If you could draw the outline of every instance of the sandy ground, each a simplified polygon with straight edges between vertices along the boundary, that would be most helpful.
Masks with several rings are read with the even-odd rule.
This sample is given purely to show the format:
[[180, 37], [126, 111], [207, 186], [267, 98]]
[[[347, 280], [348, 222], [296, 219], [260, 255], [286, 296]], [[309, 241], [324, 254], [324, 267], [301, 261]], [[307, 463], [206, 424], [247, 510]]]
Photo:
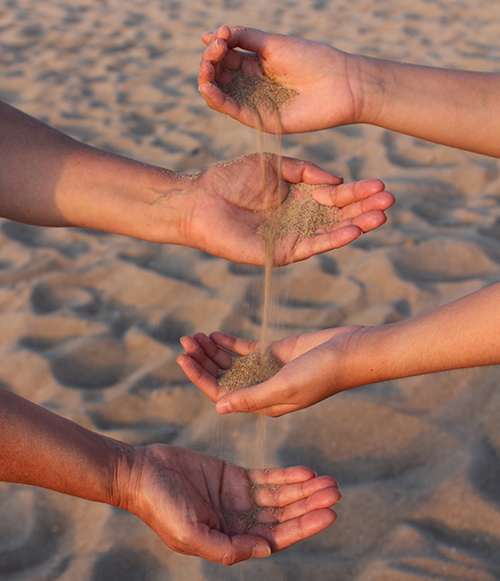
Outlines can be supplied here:
[[[305, 464], [339, 479], [343, 495], [337, 523], [321, 534], [268, 559], [227, 568], [170, 552], [144, 524], [126, 512], [33, 488], [0, 484], [0, 581], [109, 581], [288, 580], [384, 581], [451, 580], [492, 581], [500, 578], [500, 369], [475, 369], [386, 383], [347, 392], [293, 416], [259, 422], [253, 417], [219, 418], [207, 398], [186, 380], [175, 362], [182, 334], [219, 329], [257, 340], [260, 330], [262, 269], [232, 264], [191, 249], [160, 246], [112, 235], [71, 229], [49, 230], [4, 221], [0, 223], [0, 382], [13, 391], [90, 428], [131, 443], [167, 442], [218, 454], [241, 463], [251, 463], [256, 433], [270, 465]], [[482, 70], [500, 70], [500, 4], [495, 0], [336, 0], [223, 1], [111, 0], [4, 0], [0, 8], [0, 98], [91, 144], [176, 170], [193, 170], [258, 149], [257, 133], [209, 110], [197, 90], [196, 75], [202, 47], [199, 34], [222, 23], [248, 25], [334, 44], [343, 50], [431, 65]], [[291, 334], [348, 323], [377, 324], [414, 316], [500, 279], [500, 168], [497, 160], [433, 145], [375, 128], [358, 126], [284, 138], [284, 153], [313, 161], [349, 179], [381, 177], [398, 198], [386, 225], [351, 246], [278, 271], [279, 304], [275, 310], [278, 333]]]

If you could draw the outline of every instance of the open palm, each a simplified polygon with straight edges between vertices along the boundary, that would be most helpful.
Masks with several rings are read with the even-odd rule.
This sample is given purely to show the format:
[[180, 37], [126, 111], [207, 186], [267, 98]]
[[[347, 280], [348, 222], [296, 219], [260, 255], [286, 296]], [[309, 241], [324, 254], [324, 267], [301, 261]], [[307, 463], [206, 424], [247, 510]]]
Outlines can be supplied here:
[[136, 493], [127, 509], [136, 514], [150, 526], [169, 547], [178, 552], [197, 556], [227, 565], [254, 557], [266, 557], [323, 530], [335, 520], [336, 514], [329, 508], [340, 499], [337, 482], [330, 476], [317, 477], [313, 471], [304, 467], [282, 468], [263, 470], [248, 470], [218, 458], [183, 448], [157, 444], [136, 449], [136, 459], [131, 477]]
[[385, 191], [383, 182], [376, 179], [343, 184], [341, 179], [312, 164], [284, 157], [279, 165], [276, 155], [266, 154], [264, 158], [265, 180], [263, 185], [261, 163], [258, 153], [215, 165], [192, 181], [189, 186], [192, 201], [183, 229], [187, 244], [235, 262], [264, 265], [266, 256], [264, 241], [257, 231], [259, 225], [269, 218], [271, 212], [276, 209], [287, 195], [291, 183], [305, 183], [317, 186], [324, 185], [313, 189], [313, 196], [319, 203], [340, 208], [337, 214], [338, 222], [326, 231], [297, 243], [298, 234], [292, 234], [282, 241], [275, 255], [275, 266], [282, 265], [305, 259], [313, 255], [346, 245], [364, 233], [380, 226], [386, 221], [384, 211], [394, 203], [393, 195]]

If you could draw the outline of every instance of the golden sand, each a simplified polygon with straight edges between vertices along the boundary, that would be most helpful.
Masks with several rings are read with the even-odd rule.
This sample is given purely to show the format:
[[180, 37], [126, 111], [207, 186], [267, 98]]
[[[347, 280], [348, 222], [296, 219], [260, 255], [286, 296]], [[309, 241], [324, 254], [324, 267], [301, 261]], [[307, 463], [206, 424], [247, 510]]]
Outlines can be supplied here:
[[[278, 240], [286, 238], [289, 234], [299, 233], [297, 243], [308, 237], [315, 236], [320, 229], [326, 229], [336, 223], [338, 208], [321, 204], [314, 200], [311, 193], [314, 186], [303, 183], [291, 184], [289, 193], [283, 202], [272, 214], [269, 219], [260, 226], [258, 230], [259, 234], [265, 239], [267, 247], [273, 247]], [[302, 191], [302, 195], [296, 195]]]
[[227, 392], [261, 383], [269, 379], [273, 376], [283, 367], [283, 363], [276, 358], [269, 350], [265, 350], [263, 357], [260, 348], [243, 357], [235, 357], [230, 368], [226, 370], [222, 370], [219, 376], [219, 386]]
[[233, 70], [226, 69], [231, 76], [231, 82], [220, 85], [221, 90], [239, 102], [248, 105], [257, 111], [262, 107], [276, 111], [280, 110], [293, 99], [294, 96], [298, 94], [296, 90], [285, 86], [276, 81], [264, 72], [259, 62], [257, 57], [255, 57], [256, 70], [259, 70], [260, 75], [246, 75], [241, 69]]

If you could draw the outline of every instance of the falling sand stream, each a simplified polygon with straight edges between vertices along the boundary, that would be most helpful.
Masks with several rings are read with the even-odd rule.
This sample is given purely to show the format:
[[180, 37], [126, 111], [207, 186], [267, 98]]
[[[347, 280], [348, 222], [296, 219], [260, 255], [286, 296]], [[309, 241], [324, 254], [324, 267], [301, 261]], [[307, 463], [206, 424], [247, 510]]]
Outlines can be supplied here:
[[[261, 383], [276, 374], [284, 365], [271, 353], [268, 332], [271, 316], [271, 305], [277, 300], [273, 287], [273, 275], [278, 247], [287, 236], [293, 233], [298, 233], [296, 244], [308, 236], [312, 236], [321, 228], [327, 228], [336, 222], [336, 208], [320, 205], [311, 196], [311, 187], [306, 184], [287, 184], [282, 181], [281, 130], [280, 111], [297, 95], [296, 91], [279, 84], [260, 69], [261, 75], [246, 76], [240, 71], [231, 71], [232, 82], [221, 86], [222, 90], [238, 101], [251, 107], [254, 111], [259, 138], [261, 179], [264, 201], [273, 201], [274, 196], [280, 196], [283, 188], [288, 185], [289, 191], [285, 199], [259, 228], [259, 232], [265, 244], [266, 256], [260, 339], [261, 348], [243, 357], [234, 357], [231, 367], [219, 375], [219, 387], [227, 392]], [[251, 419], [252, 433], [243, 449], [240, 440], [237, 461], [244, 466], [265, 468], [277, 462], [268, 452], [267, 422], [269, 418], [259, 415]], [[272, 157], [265, 153], [260, 111], [275, 117], [277, 154]], [[225, 516], [228, 527], [232, 528], [234, 519], [246, 523], [246, 530], [250, 530], [258, 521], [259, 509], [252, 500], [253, 508], [248, 512]], [[243, 579], [245, 567], [239, 571], [239, 579]], [[239, 414], [233, 418], [237, 423]]]
[[[270, 323], [270, 308], [273, 301], [273, 274], [276, 252], [281, 242], [292, 233], [298, 234], [296, 245], [307, 237], [315, 235], [318, 229], [327, 228], [337, 221], [337, 208], [322, 205], [315, 201], [311, 194], [312, 186], [302, 183], [289, 185], [289, 191], [287, 196], [266, 221], [257, 230], [265, 242], [266, 256], [260, 349], [244, 357], [235, 358], [231, 367], [220, 374], [219, 385], [223, 390], [230, 391], [261, 383], [276, 374], [283, 365], [269, 350], [268, 330]], [[254, 112], [259, 136], [261, 176], [264, 200], [272, 203], [274, 197], [279, 196], [284, 185], [281, 176], [281, 122], [280, 111], [292, 101], [297, 92], [277, 82], [265, 73], [256, 60], [261, 75], [246, 76], [241, 70], [231, 71], [231, 82], [221, 86], [222, 90], [239, 102], [249, 106]], [[263, 136], [260, 113], [264, 109], [268, 115], [274, 116], [277, 145], [277, 155], [273, 158], [266, 158], [267, 154], [263, 151]], [[270, 172], [274, 170], [278, 181], [276, 188]], [[275, 168], [269, 167], [274, 159]]]

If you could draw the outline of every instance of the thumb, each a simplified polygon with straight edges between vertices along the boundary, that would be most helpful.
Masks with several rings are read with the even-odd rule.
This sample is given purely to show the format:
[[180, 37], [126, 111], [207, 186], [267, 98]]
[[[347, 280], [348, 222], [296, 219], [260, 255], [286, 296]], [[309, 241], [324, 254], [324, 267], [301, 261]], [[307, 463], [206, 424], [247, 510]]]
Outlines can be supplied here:
[[229, 537], [215, 531], [210, 531], [216, 535], [212, 539], [208, 539], [205, 547], [200, 556], [211, 561], [218, 562], [224, 565], [229, 566], [239, 562], [247, 560], [251, 558], [266, 558], [271, 555], [272, 550], [267, 540], [259, 536], [244, 534], [239, 534]]
[[262, 54], [267, 46], [270, 35], [263, 31], [256, 29], [237, 26], [231, 28], [231, 37], [228, 41], [228, 45], [230, 48], [234, 48], [238, 47], [242, 49], [260, 54]]
[[[278, 382], [274, 378], [257, 385], [236, 390], [226, 395], [217, 402], [216, 407], [217, 412], [222, 415], [235, 412], [260, 413], [274, 417], [281, 415], [286, 412], [279, 412], [282, 403], [280, 397], [276, 394], [280, 393], [278, 386]], [[286, 411], [292, 411], [291, 409]]]

